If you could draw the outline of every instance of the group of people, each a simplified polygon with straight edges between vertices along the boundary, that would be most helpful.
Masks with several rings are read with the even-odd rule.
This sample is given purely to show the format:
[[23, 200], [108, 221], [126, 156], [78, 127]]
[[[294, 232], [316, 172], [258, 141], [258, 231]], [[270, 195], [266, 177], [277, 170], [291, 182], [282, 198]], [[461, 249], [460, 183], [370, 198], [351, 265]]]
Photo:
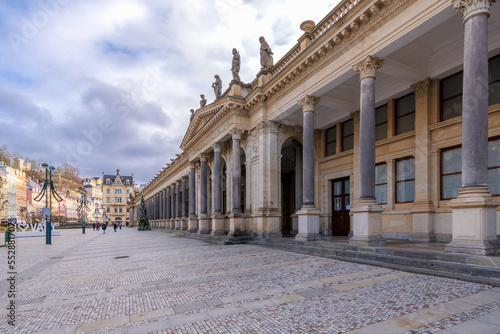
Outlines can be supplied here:
[[[107, 224], [105, 223], [102, 224], [98, 222], [99, 223], [94, 223], [92, 224], [94, 232], [95, 230], [99, 231], [102, 227], [103, 233], [104, 235], [107, 227]], [[121, 221], [117, 223], [115, 221], [113, 224], [114, 231], [116, 232], [119, 227], [120, 231], [122, 228], [122, 223]]]

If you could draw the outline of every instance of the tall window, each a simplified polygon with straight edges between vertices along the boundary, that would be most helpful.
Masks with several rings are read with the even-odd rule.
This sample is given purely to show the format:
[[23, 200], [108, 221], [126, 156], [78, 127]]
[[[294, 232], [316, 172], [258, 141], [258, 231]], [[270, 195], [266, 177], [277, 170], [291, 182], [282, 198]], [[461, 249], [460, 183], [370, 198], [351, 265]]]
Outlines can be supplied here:
[[352, 149], [353, 149], [354, 139], [354, 124], [352, 119], [349, 120], [342, 123], [342, 151], [346, 151]]
[[107, 199], [107, 203], [110, 203], [110, 197], [105, 198]]
[[326, 130], [326, 156], [328, 156], [336, 154], [336, 137], [337, 133], [336, 130], [336, 126], [334, 126]]
[[110, 212], [110, 208], [108, 208], [110, 207], [106, 208], [106, 212], [109, 213]]
[[375, 194], [377, 201], [377, 203], [382, 204], [386, 204], [387, 202], [387, 163], [384, 163], [376, 165], [375, 171], [376, 175], [375, 184]]
[[129, 194], [130, 192], [130, 190], [128, 188], [126, 191], [126, 194]]
[[414, 92], [405, 96], [395, 100], [395, 115], [396, 135], [414, 130], [415, 126], [415, 97]]
[[121, 197], [115, 197], [115, 203], [121, 203], [122, 201], [121, 202]]
[[488, 183], [490, 191], [493, 195], [500, 195], [500, 137], [495, 139], [488, 142]]
[[488, 78], [489, 86], [489, 106], [500, 103], [500, 55], [499, 55], [489, 60], [489, 74]]
[[115, 189], [115, 194], [121, 194], [122, 193], [121, 189]]
[[441, 151], [441, 199], [449, 199], [457, 197], [461, 187], [462, 175], [461, 176], [462, 168], [462, 156], [461, 147], [456, 147]]
[[110, 184], [110, 179], [106, 179], [106, 184]]
[[403, 159], [396, 160], [396, 203], [410, 202], [414, 202], [415, 186], [415, 164], [413, 158], [407, 158]]
[[375, 109], [375, 137], [376, 141], [387, 138], [388, 120], [388, 105], [386, 104], [384, 105], [379, 107]]
[[109, 194], [110, 193], [110, 189], [105, 189], [108, 191], [105, 191]]
[[[463, 83], [463, 72], [459, 72], [442, 80], [440, 84], [441, 98], [441, 120], [443, 121], [458, 116], [462, 115], [462, 105]], [[489, 71], [488, 75], [489, 95], [488, 104], [489, 106], [500, 103], [500, 54], [488, 60]]]
[[126, 185], [130, 185], [130, 181], [128, 180], [126, 180]]

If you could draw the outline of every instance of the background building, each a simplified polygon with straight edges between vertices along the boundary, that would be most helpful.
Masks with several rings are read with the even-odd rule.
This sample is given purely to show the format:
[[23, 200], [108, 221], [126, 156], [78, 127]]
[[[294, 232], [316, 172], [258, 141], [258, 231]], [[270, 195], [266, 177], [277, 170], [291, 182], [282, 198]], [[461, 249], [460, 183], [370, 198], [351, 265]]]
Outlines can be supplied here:
[[102, 172], [102, 206], [107, 216], [111, 223], [120, 221], [124, 224], [128, 224], [129, 218], [127, 203], [130, 196], [135, 196], [135, 188], [133, 178], [133, 174], [130, 176], [121, 176], [118, 168], [117, 170], [116, 175], [107, 175]]

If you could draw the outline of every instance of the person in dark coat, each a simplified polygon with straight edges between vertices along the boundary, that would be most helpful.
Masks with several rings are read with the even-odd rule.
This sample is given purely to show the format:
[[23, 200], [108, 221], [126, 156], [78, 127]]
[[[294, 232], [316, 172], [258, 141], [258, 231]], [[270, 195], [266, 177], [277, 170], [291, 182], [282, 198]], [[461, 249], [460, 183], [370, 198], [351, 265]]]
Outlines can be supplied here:
[[116, 221], [113, 225], [114, 231], [115, 233], [117, 230], [117, 226], [118, 228]]
[[104, 235], [107, 227], [107, 224], [105, 223], [103, 223], [102, 227], [103, 231], [103, 233]]

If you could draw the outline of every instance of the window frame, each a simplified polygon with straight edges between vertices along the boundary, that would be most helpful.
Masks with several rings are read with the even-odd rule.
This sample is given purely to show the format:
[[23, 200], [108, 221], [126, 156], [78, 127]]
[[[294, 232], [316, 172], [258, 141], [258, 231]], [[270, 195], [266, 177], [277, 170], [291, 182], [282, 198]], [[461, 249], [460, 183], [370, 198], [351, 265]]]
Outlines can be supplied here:
[[[394, 100], [394, 131], [395, 135], [399, 135], [405, 133], [416, 130], [415, 129], [416, 108], [415, 92], [411, 92]], [[405, 98], [411, 95], [415, 96], [414, 97], [413, 102], [414, 102], [413, 107], [414, 105], [413, 111], [407, 113], [402, 115], [398, 116], [397, 101], [404, 98]], [[415, 114], [413, 126], [413, 130], [407, 131], [406, 132], [398, 133], [398, 119], [399, 119], [411, 114]]]
[[415, 162], [415, 158], [412, 156], [406, 156], [408, 157], [399, 158], [394, 161], [394, 169], [395, 167], [394, 179], [395, 185], [394, 190], [395, 192], [394, 201], [396, 204], [409, 203], [414, 203], [415, 201], [415, 192], [413, 197], [414, 197], [412, 201], [398, 201], [398, 195], [397, 197], [398, 187], [398, 183], [402, 183], [410, 181], [413, 181], [415, 186], [416, 185], [415, 178], [415, 173], [416, 169], [414, 164], [414, 178], [412, 179], [407, 179], [400, 181], [398, 181], [398, 167], [397, 169], [398, 162], [413, 159]]
[[[387, 204], [387, 200], [388, 196], [387, 197], [388, 189], [388, 178], [386, 174], [386, 182], [384, 183], [376, 183], [376, 175], [375, 178], [375, 190], [377, 186], [387, 185], [386, 186], [386, 202], [380, 202], [380, 204], [377, 200], [377, 203], [380, 205], [385, 205]], [[387, 162], [384, 161], [376, 164], [376, 167], [382, 165], [386, 165], [386, 173], [388, 172], [387, 169], [388, 165]]]
[[[387, 124], [386, 132], [385, 133], [385, 137], [380, 139], [376, 139], [376, 141], [381, 140], [387, 139], [388, 138], [387, 133], [387, 131], [389, 127], [389, 107], [388, 103], [386, 103], [376, 108], [375, 109], [375, 137], [376, 135], [376, 130], [378, 126], [383, 126], [381, 125]], [[387, 120], [384, 122], [378, 123], [377, 125], [376, 121], [376, 117], [377, 109], [384, 108], [382, 107], [386, 107], [387, 116]]]
[[[337, 144], [337, 124], [335, 124], [335, 125], [325, 130], [325, 157], [331, 156], [337, 154], [336, 146]], [[328, 141], [328, 133], [331, 129], [332, 130], [335, 132], [334, 140], [329, 142]], [[334, 153], [329, 155], [328, 154], [328, 145], [334, 143]]]
[[[341, 123], [341, 130], [342, 132], [341, 141], [342, 139], [341, 144], [342, 152], [345, 152], [353, 149], [354, 147], [354, 120], [351, 118]], [[353, 129], [353, 133], [349, 135], [345, 136], [344, 133], [344, 124], [348, 122], [352, 122]], [[348, 149], [345, 149], [344, 146], [345, 138], [349, 138], [347, 137], [352, 137], [353, 147]]]
[[458, 172], [443, 174], [443, 166], [444, 168], [443, 159], [443, 153], [446, 151], [454, 150], [460, 148], [461, 150], [462, 146], [461, 144], [457, 145], [456, 145], [442, 149], [440, 151], [440, 200], [451, 200], [457, 198], [455, 197], [447, 198], [443, 198], [443, 176], [446, 176], [462, 174], [462, 169]]

